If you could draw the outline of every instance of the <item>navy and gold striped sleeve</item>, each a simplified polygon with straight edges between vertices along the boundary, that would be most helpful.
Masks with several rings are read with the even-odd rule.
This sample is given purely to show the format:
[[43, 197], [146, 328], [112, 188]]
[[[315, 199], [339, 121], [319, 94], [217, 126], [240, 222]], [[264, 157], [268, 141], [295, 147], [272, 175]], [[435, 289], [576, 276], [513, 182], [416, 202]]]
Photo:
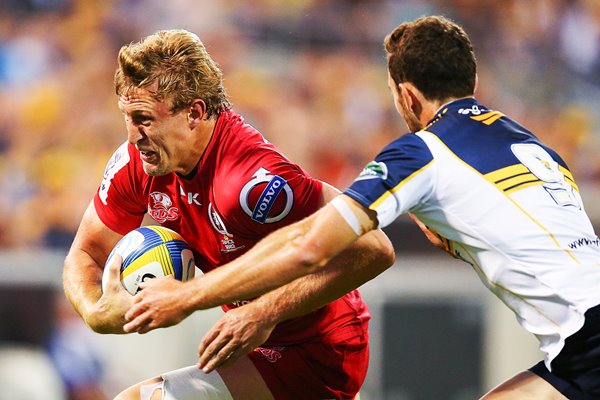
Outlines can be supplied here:
[[399, 216], [425, 200], [433, 191], [435, 183], [434, 175], [429, 171], [434, 162], [433, 156], [423, 140], [416, 135], [411, 133], [403, 136], [386, 146], [372, 162], [368, 163], [351, 185], [344, 193], [358, 202], [365, 207], [376, 211], [380, 227], [387, 226]]

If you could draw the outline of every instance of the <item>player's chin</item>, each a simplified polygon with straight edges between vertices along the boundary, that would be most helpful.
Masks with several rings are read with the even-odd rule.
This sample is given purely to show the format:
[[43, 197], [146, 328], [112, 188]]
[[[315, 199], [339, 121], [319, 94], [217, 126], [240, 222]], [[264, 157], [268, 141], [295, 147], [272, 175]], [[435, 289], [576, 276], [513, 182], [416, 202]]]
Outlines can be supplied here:
[[143, 161], [143, 168], [146, 174], [150, 176], [163, 176], [168, 174], [171, 172], [168, 168], [163, 165], [159, 164], [150, 164]]

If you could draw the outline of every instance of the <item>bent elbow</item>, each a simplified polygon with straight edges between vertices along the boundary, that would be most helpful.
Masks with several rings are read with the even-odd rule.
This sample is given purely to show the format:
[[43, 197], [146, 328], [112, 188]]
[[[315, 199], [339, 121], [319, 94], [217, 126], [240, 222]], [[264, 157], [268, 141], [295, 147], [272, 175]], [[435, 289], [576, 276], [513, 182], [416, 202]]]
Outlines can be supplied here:
[[385, 245], [384, 243], [380, 251], [381, 260], [382, 264], [384, 264], [388, 267], [392, 266], [395, 262], [396, 257], [394, 248], [392, 244], [386, 235]]
[[329, 256], [317, 245], [308, 241], [304, 241], [304, 243], [299, 243], [295, 246], [295, 257], [297, 261], [297, 264], [303, 272], [301, 273], [304, 275], [314, 273], [322, 269], [328, 262], [331, 257]]
[[390, 240], [384, 232], [379, 230], [380, 231], [374, 231], [370, 245], [370, 250], [374, 257], [372, 264], [378, 265], [381, 269], [387, 269], [395, 263], [395, 253], [393, 245]]

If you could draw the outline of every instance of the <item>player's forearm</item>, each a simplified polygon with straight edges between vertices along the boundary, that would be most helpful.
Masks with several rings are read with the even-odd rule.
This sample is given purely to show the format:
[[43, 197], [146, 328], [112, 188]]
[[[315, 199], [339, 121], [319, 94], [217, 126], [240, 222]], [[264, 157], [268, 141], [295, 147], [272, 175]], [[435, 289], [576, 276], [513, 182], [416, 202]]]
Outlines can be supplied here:
[[253, 302], [252, 306], [260, 308], [265, 319], [277, 323], [309, 313], [339, 298], [379, 275], [394, 263], [394, 253], [392, 244], [382, 231], [374, 231], [364, 236], [348, 248], [329, 261], [324, 269], [314, 274], [302, 277], [280, 288], [274, 290], [260, 297]]
[[86, 322], [90, 315], [93, 307], [101, 296], [101, 280], [102, 270], [87, 253], [77, 249], [71, 249], [64, 262], [63, 277], [63, 287], [66, 296], [75, 309]]
[[[342, 241], [336, 241], [330, 244], [332, 238], [328, 236], [316, 235], [313, 231], [319, 228], [312, 224], [314, 215], [304, 220], [281, 229], [267, 236], [246, 253], [230, 263], [214, 270], [190, 282], [187, 293], [192, 296], [191, 305], [194, 309], [205, 309], [232, 302], [256, 297], [273, 289], [288, 283], [299, 277], [313, 272], [324, 266], [327, 262], [347, 245]], [[351, 241], [357, 240], [355, 235]]]
[[[192, 307], [196, 309], [204, 309], [255, 297], [275, 288], [290, 282], [300, 276], [310, 272], [302, 259], [301, 250], [294, 245], [287, 245], [294, 242], [296, 234], [289, 226], [279, 231], [277, 235], [270, 235], [259, 242], [248, 252], [230, 263], [214, 270], [188, 283], [188, 292], [194, 297]], [[276, 269], [278, 274], [269, 274], [270, 268]]]
[[101, 284], [102, 276], [102, 270], [89, 254], [83, 251], [72, 249], [65, 260], [63, 274], [63, 285], [66, 296], [87, 325], [97, 333], [110, 334], [123, 334], [124, 312], [120, 312], [116, 305], [101, 300], [102, 294]]

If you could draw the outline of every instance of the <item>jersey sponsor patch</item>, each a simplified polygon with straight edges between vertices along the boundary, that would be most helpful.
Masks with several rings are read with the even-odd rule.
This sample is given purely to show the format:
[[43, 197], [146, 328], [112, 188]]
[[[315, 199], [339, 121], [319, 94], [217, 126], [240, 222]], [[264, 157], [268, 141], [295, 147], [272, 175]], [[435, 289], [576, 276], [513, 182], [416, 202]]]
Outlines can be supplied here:
[[224, 235], [233, 237], [233, 235], [228, 232], [226, 227], [222, 219], [218, 213], [217, 213], [212, 204], [213, 203], [209, 203], [208, 210], [208, 214], [211, 224], [216, 231]]
[[294, 198], [292, 189], [288, 184], [286, 180], [279, 176], [270, 174], [269, 171], [263, 168], [259, 168], [250, 181], [245, 184], [240, 193], [239, 201], [244, 212], [254, 220], [262, 224], [278, 222], [287, 216], [291, 210]]
[[220, 251], [223, 253], [228, 253], [244, 249], [246, 247], [243, 245], [239, 246], [235, 243], [234, 236], [230, 233], [228, 231], [221, 217], [217, 212], [214, 207], [212, 203], [209, 203], [208, 210], [208, 216], [210, 221], [213, 228], [222, 235], [220, 239], [221, 243]]
[[355, 181], [371, 179], [379, 178], [383, 180], [387, 179], [388, 174], [388, 170], [387, 165], [383, 162], [371, 161], [365, 166], [359, 175], [355, 180]]
[[103, 179], [100, 186], [98, 195], [103, 204], [107, 206], [108, 191], [111, 185], [112, 180], [117, 172], [121, 169], [128, 163], [130, 159], [128, 149], [128, 143], [124, 142], [114, 153], [107, 164], [103, 175]]

